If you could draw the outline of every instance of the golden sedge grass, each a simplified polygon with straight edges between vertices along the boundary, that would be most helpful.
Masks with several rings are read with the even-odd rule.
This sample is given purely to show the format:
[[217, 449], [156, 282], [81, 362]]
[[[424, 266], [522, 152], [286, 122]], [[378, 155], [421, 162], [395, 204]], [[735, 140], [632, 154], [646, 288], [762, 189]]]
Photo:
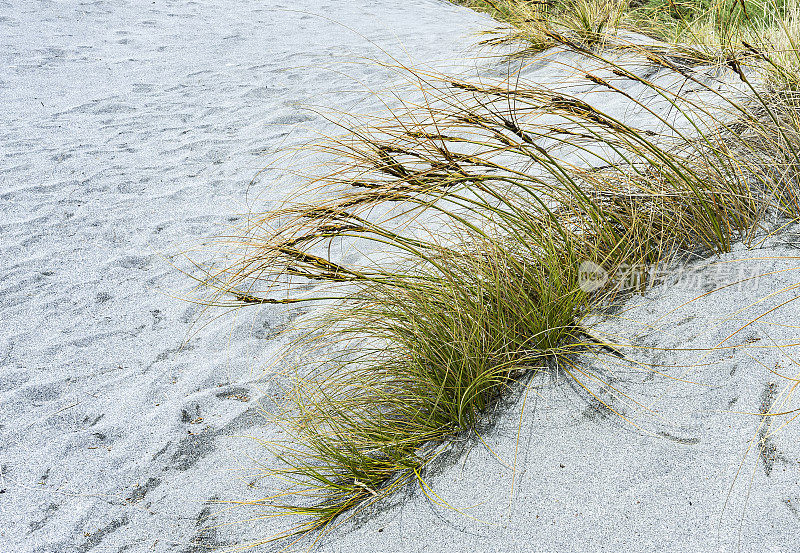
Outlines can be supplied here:
[[791, 80], [795, 78], [790, 70], [797, 67], [796, 45], [798, 13], [798, 0], [559, 0], [551, 2], [529, 2], [525, 0], [456, 0], [456, 2], [490, 14], [507, 25], [492, 32], [483, 44], [516, 44], [515, 55], [524, 56], [557, 45], [560, 41], [551, 34], [556, 33], [586, 47], [605, 47], [628, 48], [632, 42], [641, 47], [683, 58], [686, 62], [724, 64], [731, 56], [740, 57], [752, 56], [782, 58], [771, 69]]
[[[612, 274], [627, 266], [648, 266], [683, 251], [726, 252], [735, 240], [752, 240], [770, 222], [796, 218], [800, 139], [796, 104], [784, 81], [764, 78], [763, 68], [783, 62], [732, 58], [724, 70], [697, 71], [666, 55], [647, 49], [631, 50], [658, 70], [695, 91], [663, 86], [635, 72], [623, 58], [607, 55], [552, 29], [550, 40], [598, 65], [582, 78], [657, 121], [657, 129], [639, 128], [591, 104], [586, 98], [526, 82], [521, 74], [502, 82], [470, 81], [399, 67], [424, 100], [395, 106], [388, 115], [345, 119], [346, 135], [313, 145], [330, 160], [330, 173], [308, 180], [314, 195], [252, 218], [235, 243], [225, 240], [234, 253], [235, 263], [202, 267], [209, 305], [245, 306], [269, 303], [318, 303], [326, 306], [297, 343], [297, 378], [280, 423], [289, 437], [286, 442], [269, 444], [283, 465], [267, 471], [287, 483], [287, 488], [259, 502], [279, 513], [306, 517], [280, 536], [329, 527], [339, 515], [380, 499], [408, 481], [422, 481], [422, 469], [435, 459], [442, 441], [473, 428], [499, 396], [522, 375], [558, 367], [609, 408], [625, 394], [577, 364], [575, 354], [591, 350], [618, 356], [614, 348], [593, 338], [584, 318], [626, 291], [610, 284], [593, 290], [581, 285], [581, 264], [587, 262]], [[612, 390], [612, 400], [602, 399], [595, 391], [599, 385]], [[641, 87], [648, 94], [630, 95], [630, 85]], [[360, 257], [334, 254], [338, 251], [366, 253]], [[670, 108], [666, 112], [653, 107], [658, 101]]]

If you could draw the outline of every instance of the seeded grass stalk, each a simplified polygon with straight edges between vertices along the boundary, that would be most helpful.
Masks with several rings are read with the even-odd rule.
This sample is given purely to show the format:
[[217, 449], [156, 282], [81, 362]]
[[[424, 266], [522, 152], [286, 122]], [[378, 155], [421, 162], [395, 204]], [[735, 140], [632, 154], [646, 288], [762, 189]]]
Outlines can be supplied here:
[[[330, 160], [330, 173], [307, 180], [312, 192], [277, 210], [253, 216], [233, 248], [236, 263], [204, 269], [210, 304], [244, 306], [271, 303], [318, 303], [324, 307], [297, 345], [297, 376], [281, 424], [290, 439], [269, 445], [284, 465], [266, 472], [288, 484], [285, 490], [260, 502], [281, 514], [302, 518], [283, 535], [330, 527], [338, 516], [380, 499], [409, 481], [418, 480], [426, 493], [434, 493], [422, 480], [423, 471], [450, 437], [472, 430], [496, 399], [522, 376], [559, 367], [587, 392], [614, 411], [614, 402], [637, 402], [576, 362], [576, 353], [617, 351], [593, 338], [585, 318], [626, 291], [613, 280], [598, 288], [581, 286], [581, 268], [587, 262], [607, 273], [656, 264], [685, 251], [726, 252], [734, 240], [751, 240], [767, 222], [797, 217], [798, 126], [795, 106], [782, 91], [758, 78], [759, 72], [737, 61], [730, 69], [697, 72], [653, 51], [641, 51], [636, 59], [607, 56], [554, 31], [558, 45], [594, 63], [583, 78], [607, 94], [606, 105], [624, 101], [656, 123], [638, 128], [593, 105], [586, 97], [534, 85], [520, 74], [502, 82], [470, 81], [399, 67], [422, 99], [392, 107], [390, 115], [346, 119], [342, 124], [349, 134], [314, 146]], [[632, 69], [645, 60], [657, 69], [658, 79], [650, 80]]]

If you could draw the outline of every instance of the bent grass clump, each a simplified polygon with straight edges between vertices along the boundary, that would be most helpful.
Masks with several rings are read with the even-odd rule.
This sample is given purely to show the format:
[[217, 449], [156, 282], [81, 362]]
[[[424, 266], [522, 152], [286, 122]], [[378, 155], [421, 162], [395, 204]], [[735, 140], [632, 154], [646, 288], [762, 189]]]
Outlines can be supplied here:
[[[471, 81], [397, 67], [415, 83], [423, 100], [394, 107], [390, 116], [346, 120], [347, 136], [314, 145], [331, 160], [331, 173], [308, 180], [316, 188], [313, 197], [255, 217], [234, 248], [236, 262], [221, 268], [206, 267], [205, 285], [214, 291], [210, 304], [244, 306], [271, 303], [317, 303], [323, 307], [294, 348], [298, 353], [296, 382], [279, 422], [289, 437], [285, 443], [267, 444], [284, 464], [267, 472], [287, 483], [286, 489], [255, 503], [273, 508], [274, 516], [297, 515], [306, 518], [271, 540], [305, 531], [329, 528], [337, 516], [380, 499], [413, 479], [434, 502], [440, 502], [421, 474], [450, 437], [472, 430], [502, 393], [526, 374], [559, 369], [613, 412], [617, 401], [638, 405], [635, 398], [578, 363], [578, 353], [620, 353], [593, 337], [585, 318], [625, 295], [613, 282], [595, 290], [582, 285], [580, 263], [588, 262], [612, 274], [626, 267], [656, 265], [684, 252], [726, 252], [735, 240], [748, 241], [774, 224], [797, 218], [800, 119], [791, 93], [762, 75], [775, 75], [772, 63], [734, 59], [726, 68], [690, 68], [666, 54], [634, 48], [624, 56], [608, 55], [550, 29], [549, 36], [563, 51], [581, 55], [583, 82], [606, 94], [604, 105], [625, 104], [640, 114], [637, 126], [597, 106], [590, 97], [527, 82], [524, 69], [503, 82]], [[649, 77], [639, 74], [643, 60], [654, 68]]]
[[691, 64], [725, 64], [732, 58], [741, 59], [758, 58], [770, 65], [772, 70], [793, 81], [791, 69], [797, 67], [797, 47], [798, 1], [794, 0], [561, 0], [542, 2], [529, 2], [525, 0], [452, 0], [458, 3], [490, 14], [507, 25], [487, 33], [491, 36], [481, 44], [492, 45], [513, 44], [516, 48], [514, 56], [526, 56], [558, 45], [561, 41], [553, 33], [566, 37], [582, 46], [627, 49], [632, 46], [670, 55]]

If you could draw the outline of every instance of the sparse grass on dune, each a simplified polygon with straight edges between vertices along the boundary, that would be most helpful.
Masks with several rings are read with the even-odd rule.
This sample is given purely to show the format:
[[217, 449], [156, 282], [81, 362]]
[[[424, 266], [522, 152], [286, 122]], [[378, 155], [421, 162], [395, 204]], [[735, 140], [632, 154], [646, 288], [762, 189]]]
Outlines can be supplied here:
[[[557, 367], [602, 403], [635, 400], [576, 362], [577, 352], [615, 350], [595, 340], [583, 320], [624, 291], [612, 281], [596, 289], [582, 287], [581, 263], [589, 262], [611, 274], [657, 263], [681, 251], [726, 252], [735, 240], [750, 240], [769, 222], [796, 218], [800, 143], [800, 117], [787, 78], [766, 79], [788, 68], [784, 58], [748, 63], [735, 57], [727, 68], [696, 71], [652, 50], [631, 51], [635, 62], [598, 51], [552, 28], [547, 39], [592, 61], [596, 69], [584, 69], [584, 81], [603, 90], [605, 106], [624, 101], [656, 125], [634, 126], [583, 97], [529, 83], [522, 74], [498, 82], [470, 81], [401, 68], [424, 100], [396, 106], [391, 114], [346, 120], [347, 135], [314, 145], [331, 160], [329, 173], [308, 181], [317, 191], [316, 200], [307, 199], [252, 218], [233, 249], [235, 263], [206, 270], [205, 285], [213, 291], [209, 304], [244, 306], [271, 303], [321, 302], [325, 306], [293, 349], [300, 351], [297, 382], [281, 422], [290, 439], [271, 446], [284, 465], [270, 473], [287, 482], [287, 489], [258, 503], [278, 512], [307, 517], [284, 534], [328, 528], [337, 516], [386, 495], [408, 480], [422, 480], [422, 469], [435, 457], [442, 440], [473, 428], [500, 394], [521, 375]], [[657, 69], [658, 78], [645, 78], [633, 69], [644, 60]], [[613, 400], [599, 399], [600, 388], [609, 391]]]
[[[798, 35], [798, 2], [794, 0], [560, 0], [545, 2], [529, 2], [525, 0], [455, 0], [461, 4], [489, 13], [508, 25], [493, 32], [484, 44], [521, 44], [515, 55], [525, 56], [559, 44], [556, 33], [588, 47], [611, 45], [620, 48], [641, 47], [673, 55], [695, 64], [715, 63], [724, 64], [732, 57], [780, 58], [780, 62], [771, 67], [780, 73], [797, 67], [797, 51], [795, 39]], [[634, 39], [629, 33], [644, 35], [652, 40]]]

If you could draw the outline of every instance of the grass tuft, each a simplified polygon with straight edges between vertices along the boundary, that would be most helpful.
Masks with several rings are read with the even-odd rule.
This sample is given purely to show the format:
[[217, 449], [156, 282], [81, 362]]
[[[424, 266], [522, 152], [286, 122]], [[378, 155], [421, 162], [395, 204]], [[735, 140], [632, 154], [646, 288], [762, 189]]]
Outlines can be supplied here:
[[[621, 29], [646, 9], [660, 13], [656, 1], [633, 8], [626, 4], [578, 0], [549, 7], [525, 2], [482, 2], [478, 3], [517, 26], [536, 49], [551, 46], [578, 59], [580, 85], [593, 88], [599, 98], [527, 81], [524, 69], [506, 80], [468, 80], [397, 67], [416, 87], [415, 100], [396, 105], [389, 114], [344, 120], [345, 135], [312, 146], [330, 160], [328, 173], [307, 179], [314, 193], [276, 210], [254, 215], [231, 247], [234, 263], [203, 267], [208, 304], [243, 307], [268, 303], [315, 303], [323, 307], [293, 349], [299, 352], [295, 384], [281, 422], [289, 438], [271, 446], [283, 465], [268, 472], [288, 483], [287, 489], [263, 502], [277, 511], [306, 517], [286, 534], [329, 528], [338, 516], [377, 500], [420, 476], [448, 438], [473, 429], [505, 390], [530, 373], [561, 370], [613, 412], [613, 399], [602, 399], [592, 390], [609, 383], [577, 365], [576, 354], [589, 351], [618, 355], [612, 346], [595, 341], [586, 319], [641, 285], [634, 273], [688, 252], [720, 253], [800, 215], [797, 190], [800, 165], [800, 120], [794, 85], [796, 4], [792, 3], [779, 31], [745, 44], [747, 57], [726, 49], [725, 62], [695, 67], [673, 53], [629, 44], [623, 53], [601, 49], [609, 30]], [[678, 7], [668, 13], [676, 30], [698, 32], [717, 19], [693, 19]], [[638, 126], [617, 115], [620, 104], [641, 115]], [[611, 278], [586, 286], [586, 267]]]

